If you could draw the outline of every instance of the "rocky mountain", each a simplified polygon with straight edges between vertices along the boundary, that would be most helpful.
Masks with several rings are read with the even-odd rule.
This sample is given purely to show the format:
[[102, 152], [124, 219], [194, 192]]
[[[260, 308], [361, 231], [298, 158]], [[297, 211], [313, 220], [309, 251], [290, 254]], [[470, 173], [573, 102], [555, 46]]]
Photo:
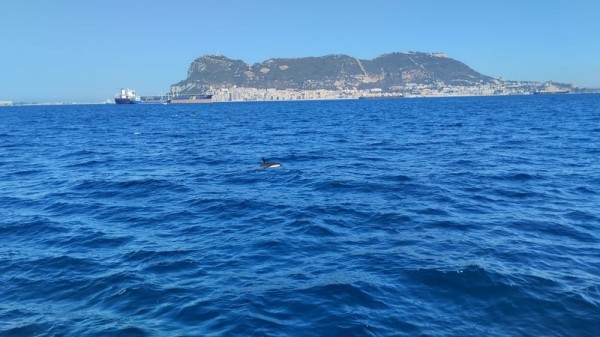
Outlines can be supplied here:
[[220, 88], [236, 87], [310, 90], [320, 89], [333, 90], [378, 88], [388, 92], [398, 90], [410, 84], [433, 85], [475, 86], [495, 82], [493, 78], [480, 74], [463, 63], [439, 53], [410, 52], [385, 54], [371, 60], [362, 60], [346, 55], [331, 55], [319, 57], [289, 58], [274, 58], [263, 62], [250, 65], [241, 60], [236, 60], [218, 55], [205, 55], [192, 62], [186, 79], [171, 86], [171, 92], [182, 94], [197, 94]]

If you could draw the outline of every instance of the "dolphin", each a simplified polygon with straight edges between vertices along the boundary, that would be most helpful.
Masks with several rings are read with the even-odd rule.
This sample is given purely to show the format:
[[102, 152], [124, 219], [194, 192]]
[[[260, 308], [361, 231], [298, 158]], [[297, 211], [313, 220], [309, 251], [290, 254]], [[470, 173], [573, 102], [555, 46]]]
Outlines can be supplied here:
[[264, 168], [277, 168], [282, 166], [282, 164], [278, 162], [271, 162], [268, 160], [264, 158], [262, 158], [262, 162], [261, 167]]

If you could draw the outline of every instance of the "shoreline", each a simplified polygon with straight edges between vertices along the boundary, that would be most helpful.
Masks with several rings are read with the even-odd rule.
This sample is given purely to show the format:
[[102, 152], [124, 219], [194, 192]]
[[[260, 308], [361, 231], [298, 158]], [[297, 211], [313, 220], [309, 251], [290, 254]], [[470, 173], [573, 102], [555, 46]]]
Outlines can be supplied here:
[[[361, 101], [384, 100], [397, 100], [408, 99], [431, 98], [454, 98], [477, 97], [499, 97], [522, 96], [531, 96], [544, 97], [553, 96], [576, 95], [591, 95], [600, 94], [600, 92], [569, 92], [545, 93], [542, 95], [533, 93], [497, 94], [485, 95], [487, 94], [458, 95], [409, 95], [393, 97], [389, 96], [375, 97], [350, 97], [328, 98], [294, 99], [281, 99], [247, 100], [215, 100], [208, 103], [245, 103], [260, 102], [264, 103], [269, 102], [287, 102], [328, 101], [337, 101], [354, 100]], [[83, 105], [116, 105], [118, 104], [104, 102], [18, 102], [14, 102], [10, 105], [0, 105], [0, 109], [4, 107], [16, 107], [39, 106], [60, 106]], [[166, 105], [158, 103], [154, 104], [150, 103], [144, 104], [133, 104], [142, 106], [155, 105]], [[195, 103], [184, 104], [186, 105], [197, 104]]]

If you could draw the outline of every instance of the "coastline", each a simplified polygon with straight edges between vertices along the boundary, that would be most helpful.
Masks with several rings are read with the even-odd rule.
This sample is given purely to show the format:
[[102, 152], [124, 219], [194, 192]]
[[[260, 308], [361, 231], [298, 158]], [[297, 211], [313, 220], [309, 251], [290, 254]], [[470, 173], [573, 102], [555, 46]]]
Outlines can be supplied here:
[[[600, 91], [596, 92], [584, 92], [554, 93], [546, 93], [542, 94], [528, 93], [500, 94], [463, 94], [441, 95], [410, 95], [390, 97], [385, 96], [383, 97], [337, 97], [284, 99], [242, 100], [214, 100], [210, 103], [243, 103], [260, 102], [264, 103], [273, 102], [296, 102], [319, 101], [330, 101], [353, 100], [367, 101], [376, 100], [393, 100], [412, 99], [435, 98], [454, 98], [477, 97], [499, 97], [522, 96], [529, 96], [546, 97], [550, 96], [581, 95], [593, 95], [600, 94]], [[91, 105], [116, 105], [115, 103], [99, 102], [13, 102], [12, 105], [0, 105], [0, 108], [15, 107], [44, 106], [68, 106]], [[167, 106], [172, 104], [147, 103], [138, 105], [150, 105], [159, 106], [157, 105]], [[195, 105], [199, 103], [182, 103], [188, 105], [190, 104]], [[208, 103], [201, 103], [203, 105]]]

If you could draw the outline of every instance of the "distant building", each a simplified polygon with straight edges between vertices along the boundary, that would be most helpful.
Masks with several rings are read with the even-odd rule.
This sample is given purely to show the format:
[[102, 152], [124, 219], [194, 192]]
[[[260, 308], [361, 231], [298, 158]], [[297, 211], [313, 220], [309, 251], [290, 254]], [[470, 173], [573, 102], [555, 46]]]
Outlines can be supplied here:
[[11, 106], [13, 105], [12, 101], [0, 101], [0, 106]]

